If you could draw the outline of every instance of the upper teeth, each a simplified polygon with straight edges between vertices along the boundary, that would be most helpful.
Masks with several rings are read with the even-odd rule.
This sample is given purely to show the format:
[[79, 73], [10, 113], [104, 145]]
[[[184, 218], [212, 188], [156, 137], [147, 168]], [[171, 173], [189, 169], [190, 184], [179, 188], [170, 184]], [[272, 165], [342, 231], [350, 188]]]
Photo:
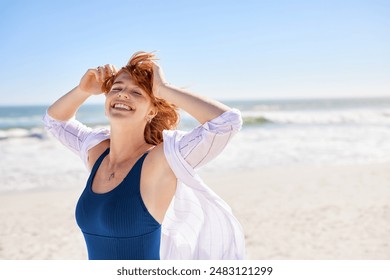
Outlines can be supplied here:
[[127, 110], [131, 110], [132, 109], [128, 106], [124, 104], [118, 103], [114, 105], [114, 108], [122, 108]]

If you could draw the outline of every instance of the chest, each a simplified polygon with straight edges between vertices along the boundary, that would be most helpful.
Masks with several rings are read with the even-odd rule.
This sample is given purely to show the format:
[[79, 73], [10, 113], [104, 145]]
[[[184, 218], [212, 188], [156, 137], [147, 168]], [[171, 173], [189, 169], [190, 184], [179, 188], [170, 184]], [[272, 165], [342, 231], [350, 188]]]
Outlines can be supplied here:
[[135, 187], [139, 190], [141, 185], [141, 176], [145, 168], [148, 169], [148, 163], [146, 159], [147, 154], [145, 154], [139, 158], [130, 159], [120, 165], [112, 166], [109, 165], [109, 161], [106, 155], [102, 160], [97, 162], [97, 166], [95, 168], [91, 173], [91, 188], [94, 193], [103, 194], [111, 191], [118, 187], [124, 180], [127, 180], [127, 184], [131, 183]]
[[[124, 180], [124, 179], [130, 175], [131, 165], [129, 164], [128, 166], [124, 166], [120, 168], [114, 170], [110, 170], [104, 165], [100, 166], [100, 167], [95, 174], [92, 180], [91, 184], [92, 192], [100, 194], [106, 193], [111, 191], [121, 184]], [[135, 179], [140, 178], [140, 173], [139, 175]], [[132, 182], [140, 184], [139, 179], [138, 182]], [[140, 169], [139, 172], [143, 172]]]

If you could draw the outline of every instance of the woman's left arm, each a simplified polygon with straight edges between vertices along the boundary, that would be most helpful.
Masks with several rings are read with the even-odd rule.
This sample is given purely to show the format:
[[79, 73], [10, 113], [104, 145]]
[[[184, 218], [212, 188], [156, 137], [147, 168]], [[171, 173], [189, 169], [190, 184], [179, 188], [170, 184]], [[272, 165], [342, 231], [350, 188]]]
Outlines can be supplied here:
[[203, 124], [219, 116], [225, 112], [231, 110], [231, 108], [215, 100], [195, 94], [168, 84], [165, 80], [163, 72], [161, 68], [157, 63], [153, 62], [154, 66], [154, 71], [153, 90], [156, 96], [164, 99], [169, 102], [174, 104], [188, 113], [196, 119], [202, 124]]
[[169, 85], [165, 81], [161, 68], [155, 63], [154, 73], [158, 73], [154, 77], [154, 91], [156, 95], [174, 104], [194, 117], [202, 124], [188, 132], [178, 131], [166, 131], [164, 137], [164, 149], [168, 151], [167, 156], [171, 157], [174, 155], [178, 155], [190, 165], [193, 170], [206, 164], [219, 155], [231, 139], [241, 128], [242, 124], [242, 120], [240, 112], [225, 105], [217, 101], [188, 92]]

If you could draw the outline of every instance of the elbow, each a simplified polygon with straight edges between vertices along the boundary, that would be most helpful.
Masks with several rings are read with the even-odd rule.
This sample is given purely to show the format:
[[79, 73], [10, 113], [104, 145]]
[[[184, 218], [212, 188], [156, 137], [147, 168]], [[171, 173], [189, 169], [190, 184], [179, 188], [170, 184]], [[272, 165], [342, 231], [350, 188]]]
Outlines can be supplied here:
[[55, 115], [57, 115], [54, 109], [53, 110], [53, 106], [51, 106], [47, 108], [46, 112], [46, 116], [50, 117], [52, 119], [60, 121], [60, 119]]
[[62, 112], [57, 109], [52, 105], [47, 109], [46, 113], [50, 118], [60, 122], [66, 122], [75, 118], [75, 115], [64, 114], [64, 112]]
[[58, 121], [67, 121], [63, 119], [62, 119], [60, 115], [56, 113], [56, 111], [53, 107], [53, 105], [49, 107], [48, 108], [46, 112], [47, 115], [53, 119], [57, 120]]
[[243, 123], [243, 122], [240, 111], [236, 109], [232, 109], [230, 110], [225, 112], [216, 118], [204, 124], [203, 127], [208, 131], [212, 133], [220, 134], [231, 133], [235, 133], [241, 130]]
[[52, 105], [48, 107], [46, 112], [49, 116], [54, 117], [52, 116], [56, 115], [55, 108], [54, 109], [53, 105]]
[[224, 119], [225, 119], [227, 124], [231, 125], [231, 129], [236, 132], [240, 131], [243, 125], [243, 121], [241, 113], [238, 109], [233, 108], [233, 109], [230, 110], [224, 113], [225, 115]]
[[243, 125], [243, 121], [241, 113], [238, 109], [232, 109], [233, 112], [234, 110], [235, 117], [234, 126], [235, 126], [237, 131], [241, 130], [241, 129]]

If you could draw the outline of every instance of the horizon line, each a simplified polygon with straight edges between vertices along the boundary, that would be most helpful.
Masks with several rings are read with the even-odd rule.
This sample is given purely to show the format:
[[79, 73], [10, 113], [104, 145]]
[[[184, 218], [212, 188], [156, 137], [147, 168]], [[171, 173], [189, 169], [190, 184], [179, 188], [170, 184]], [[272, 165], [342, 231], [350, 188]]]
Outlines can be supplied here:
[[[389, 96], [385, 95], [378, 95], [374, 96], [337, 96], [327, 97], [323, 96], [311, 97], [304, 96], [292, 97], [278, 97], [276, 96], [272, 98], [229, 98], [225, 99], [217, 98], [212, 98], [222, 103], [227, 102], [234, 102], [266, 101], [290, 100], [339, 100], [346, 99], [344, 100], [371, 99], [390, 99], [390, 94]], [[37, 106], [49, 106], [53, 103], [26, 103], [22, 104], [18, 103], [18, 105], [7, 103], [0, 103], [0, 107], [14, 107]], [[100, 101], [95, 101], [89, 102], [87, 101], [80, 106], [87, 105], [100, 105], [104, 104], [104, 101], [98, 102]]]

